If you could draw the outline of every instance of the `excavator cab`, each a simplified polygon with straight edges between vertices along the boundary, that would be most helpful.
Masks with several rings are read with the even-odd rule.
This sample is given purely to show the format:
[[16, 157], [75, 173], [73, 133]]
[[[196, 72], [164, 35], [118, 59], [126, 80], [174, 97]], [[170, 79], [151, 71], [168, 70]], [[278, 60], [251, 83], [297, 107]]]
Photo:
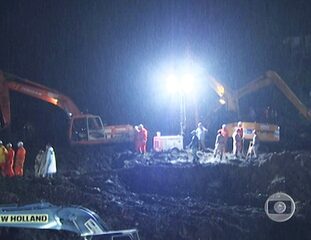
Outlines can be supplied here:
[[101, 140], [107, 139], [101, 118], [98, 116], [87, 114], [85, 115], [80, 115], [72, 117], [70, 122], [69, 137], [70, 140], [72, 144], [85, 142], [90, 143], [95, 142]]
[[82, 114], [80, 115], [74, 116], [70, 118], [69, 136], [70, 144], [73, 145], [87, 145], [108, 143], [125, 143], [132, 142], [134, 138], [134, 131], [133, 126], [129, 125], [106, 125], [104, 126], [100, 117], [95, 115], [87, 114]]

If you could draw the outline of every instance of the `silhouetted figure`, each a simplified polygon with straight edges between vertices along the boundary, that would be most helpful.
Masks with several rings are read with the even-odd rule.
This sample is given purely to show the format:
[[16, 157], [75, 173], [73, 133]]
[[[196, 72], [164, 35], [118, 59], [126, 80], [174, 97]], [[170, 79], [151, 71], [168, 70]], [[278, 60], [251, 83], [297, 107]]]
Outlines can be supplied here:
[[193, 158], [193, 163], [198, 163], [199, 159], [199, 156], [198, 158], [197, 153], [199, 149], [199, 139], [196, 133], [196, 130], [194, 130], [190, 133], [192, 134], [192, 138], [190, 144], [188, 145], [192, 152]]

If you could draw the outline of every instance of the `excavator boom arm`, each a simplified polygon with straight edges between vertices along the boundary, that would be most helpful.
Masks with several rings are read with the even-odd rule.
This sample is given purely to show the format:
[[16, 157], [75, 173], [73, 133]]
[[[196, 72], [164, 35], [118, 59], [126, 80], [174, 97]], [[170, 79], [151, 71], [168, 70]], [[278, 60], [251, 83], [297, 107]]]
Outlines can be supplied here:
[[213, 77], [209, 75], [207, 77], [207, 82], [210, 88], [211, 87], [213, 89], [220, 98], [220, 99], [224, 100], [227, 105], [228, 110], [231, 111], [238, 111], [238, 105], [237, 100], [235, 96], [233, 91], [227, 86], [221, 83]]
[[0, 91], [7, 91], [7, 89], [21, 93], [50, 103], [62, 109], [70, 116], [76, 116], [82, 114], [78, 108], [71, 99], [64, 95], [56, 91], [57, 90], [50, 89], [44, 86], [19, 77], [11, 74], [0, 72], [0, 83], [3, 87]]
[[249, 83], [237, 91], [237, 98], [239, 99], [246, 95], [268, 86], [272, 84], [274, 84], [286, 97], [298, 110], [307, 120], [311, 120], [311, 113], [309, 109], [303, 104], [295, 94], [284, 81], [276, 72], [272, 71], [268, 71], [264, 76], [260, 78]]

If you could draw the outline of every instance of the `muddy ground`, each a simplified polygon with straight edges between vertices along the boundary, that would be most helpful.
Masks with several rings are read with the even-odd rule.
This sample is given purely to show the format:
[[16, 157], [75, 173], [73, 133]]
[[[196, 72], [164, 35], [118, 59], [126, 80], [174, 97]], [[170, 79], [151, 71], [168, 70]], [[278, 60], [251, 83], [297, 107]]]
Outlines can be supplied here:
[[[58, 205], [81, 205], [90, 209], [99, 214], [111, 229], [137, 228], [142, 240], [199, 240], [218, 239], [310, 239], [311, 233], [311, 186], [311, 152], [285, 152], [261, 154], [258, 159], [250, 161], [231, 159], [220, 161], [215, 161], [209, 156], [203, 156], [200, 164], [195, 165], [186, 155], [178, 156], [173, 156], [169, 154], [149, 154], [145, 156], [136, 155], [130, 152], [116, 153], [109, 151], [96, 151], [91, 155], [86, 151], [59, 151], [57, 156], [59, 171], [53, 180], [34, 178], [30, 159], [23, 178], [1, 178], [0, 185], [1, 192], [0, 199], [0, 204], [24, 204], [45, 201]], [[285, 192], [293, 198], [296, 204], [296, 210], [294, 216], [285, 223], [275, 223], [267, 217], [264, 210], [264, 203], [270, 195], [280, 191]], [[72, 234], [41, 230], [21, 230], [2, 228], [0, 233], [1, 239], [80, 239]]]

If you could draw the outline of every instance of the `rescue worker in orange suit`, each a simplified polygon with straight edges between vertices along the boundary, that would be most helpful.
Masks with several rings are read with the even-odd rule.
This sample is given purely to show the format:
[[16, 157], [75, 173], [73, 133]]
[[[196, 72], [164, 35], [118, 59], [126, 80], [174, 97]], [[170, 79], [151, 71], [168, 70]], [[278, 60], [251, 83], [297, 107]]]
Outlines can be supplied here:
[[139, 153], [146, 153], [146, 150], [147, 136], [148, 135], [147, 131], [141, 123], [139, 126], [135, 126], [135, 129], [137, 133], [136, 135], [135, 144], [136, 151]]
[[2, 176], [5, 176], [5, 167], [7, 155], [7, 152], [8, 154], [7, 150], [3, 144], [3, 143], [0, 139], [0, 167]]
[[7, 146], [7, 150], [8, 152], [6, 161], [5, 172], [5, 176], [11, 177], [14, 176], [14, 172], [13, 168], [14, 164], [14, 160], [15, 152], [13, 148], [11, 143], [8, 143]]
[[18, 142], [17, 147], [18, 145], [18, 148], [16, 154], [15, 164], [14, 169], [16, 177], [17, 176], [23, 176], [24, 172], [23, 171], [25, 158], [26, 156], [26, 151], [24, 147], [23, 146], [23, 142]]

